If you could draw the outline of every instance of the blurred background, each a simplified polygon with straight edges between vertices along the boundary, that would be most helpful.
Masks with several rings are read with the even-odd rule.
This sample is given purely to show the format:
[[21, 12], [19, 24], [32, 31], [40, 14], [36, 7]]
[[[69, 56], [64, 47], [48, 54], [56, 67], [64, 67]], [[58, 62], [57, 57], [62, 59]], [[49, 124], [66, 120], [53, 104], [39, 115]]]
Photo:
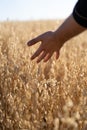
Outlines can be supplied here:
[[72, 13], [73, 8], [75, 4], [78, 1], [76, 0], [2, 0], [0, 3], [0, 21], [5, 21], [9, 20], [13, 21], [16, 20], [14, 21], [18, 20], [20, 21], [23, 20], [21, 21], [32, 20], [36, 20], [53, 19], [63, 19], [67, 17], [70, 13]]

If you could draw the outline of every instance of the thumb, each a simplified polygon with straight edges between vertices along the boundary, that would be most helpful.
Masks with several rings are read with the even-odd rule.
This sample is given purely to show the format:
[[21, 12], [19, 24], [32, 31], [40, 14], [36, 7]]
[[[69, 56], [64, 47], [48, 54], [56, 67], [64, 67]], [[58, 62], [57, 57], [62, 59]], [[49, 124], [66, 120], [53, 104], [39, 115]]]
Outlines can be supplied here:
[[41, 35], [27, 42], [27, 45], [30, 46], [34, 45], [35, 44], [40, 41], [43, 41], [41, 39]]

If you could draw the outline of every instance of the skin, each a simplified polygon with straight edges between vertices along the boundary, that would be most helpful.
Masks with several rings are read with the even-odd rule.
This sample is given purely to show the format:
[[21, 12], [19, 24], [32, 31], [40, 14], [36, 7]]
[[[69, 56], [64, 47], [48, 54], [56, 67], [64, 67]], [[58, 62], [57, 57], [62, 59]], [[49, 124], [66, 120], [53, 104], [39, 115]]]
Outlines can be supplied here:
[[39, 47], [36, 51], [31, 57], [31, 60], [35, 59], [37, 56], [37, 63], [39, 63], [42, 59], [45, 63], [46, 62], [51, 58], [55, 51], [56, 55], [56, 59], [58, 59], [59, 55], [59, 52], [64, 43], [73, 37], [74, 37], [79, 34], [86, 30], [86, 29], [77, 23], [74, 19], [72, 15], [73, 14], [71, 14], [58, 29], [54, 31], [49, 31], [44, 33], [29, 41], [28, 41], [27, 45], [30, 46], [31, 46], [39, 42], [41, 42], [40, 46]]

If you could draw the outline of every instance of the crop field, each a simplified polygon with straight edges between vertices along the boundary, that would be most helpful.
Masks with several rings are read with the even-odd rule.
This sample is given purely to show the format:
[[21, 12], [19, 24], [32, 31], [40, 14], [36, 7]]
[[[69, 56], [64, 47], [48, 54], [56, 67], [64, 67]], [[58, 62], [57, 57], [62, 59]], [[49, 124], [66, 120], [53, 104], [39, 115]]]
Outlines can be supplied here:
[[38, 47], [40, 43], [37, 44], [31, 47], [26, 46], [27, 41], [44, 32], [50, 30], [54, 30], [58, 28], [58, 27], [63, 21], [59, 20], [51, 21], [39, 21], [21, 22], [17, 21], [13, 22], [8, 21], [0, 23], [0, 130], [87, 130], [87, 31], [72, 39], [67, 42], [63, 46], [60, 51], [60, 56], [58, 60], [55, 59], [55, 55], [53, 55], [51, 59], [46, 63], [42, 62], [37, 65], [36, 60], [32, 61], [30, 59], [31, 56], [35, 51]]

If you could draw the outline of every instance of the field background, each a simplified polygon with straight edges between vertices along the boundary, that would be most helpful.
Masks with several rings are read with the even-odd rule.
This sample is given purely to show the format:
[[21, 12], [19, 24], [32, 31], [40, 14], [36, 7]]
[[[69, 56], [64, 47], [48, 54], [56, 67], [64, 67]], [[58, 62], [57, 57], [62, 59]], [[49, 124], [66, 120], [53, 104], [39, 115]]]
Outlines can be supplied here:
[[30, 59], [31, 56], [35, 51], [38, 47], [38, 44], [32, 47], [27, 47], [26, 42], [39, 34], [49, 30], [55, 30], [63, 21], [59, 20], [51, 21], [42, 21], [20, 22], [8, 22], [10, 21], [0, 23], [0, 130], [58, 130], [87, 130], [87, 33], [86, 31], [78, 36], [72, 39], [65, 43], [60, 52], [60, 56], [58, 60], [55, 60], [55, 55], [46, 63], [42, 62], [38, 64], [34, 61], [31, 62]]

